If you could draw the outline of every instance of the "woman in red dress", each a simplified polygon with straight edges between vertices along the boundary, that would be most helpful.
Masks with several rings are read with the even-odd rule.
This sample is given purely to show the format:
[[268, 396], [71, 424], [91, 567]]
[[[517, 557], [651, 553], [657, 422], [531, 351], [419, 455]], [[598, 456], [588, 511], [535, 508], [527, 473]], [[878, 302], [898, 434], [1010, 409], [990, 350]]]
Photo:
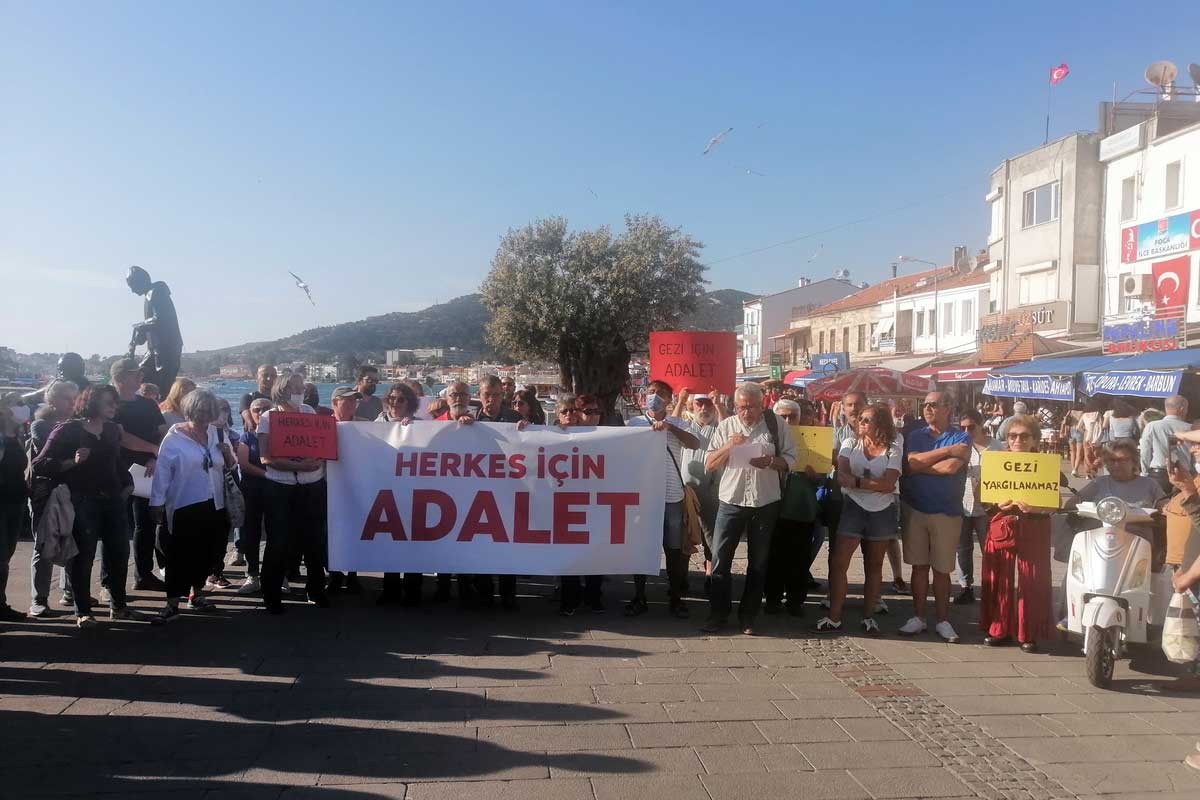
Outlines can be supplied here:
[[[990, 521], [983, 554], [982, 599], [980, 626], [986, 633], [985, 644], [992, 646], [1008, 644], [1015, 638], [1024, 652], [1037, 652], [1037, 641], [1052, 637], [1055, 633], [1052, 598], [1050, 516], [1056, 509], [1031, 506], [1023, 502], [1010, 500], [998, 505]], [[1040, 441], [1040, 426], [1032, 416], [1020, 415], [1012, 419], [1006, 434], [1008, 449], [1013, 452], [1037, 452]]]

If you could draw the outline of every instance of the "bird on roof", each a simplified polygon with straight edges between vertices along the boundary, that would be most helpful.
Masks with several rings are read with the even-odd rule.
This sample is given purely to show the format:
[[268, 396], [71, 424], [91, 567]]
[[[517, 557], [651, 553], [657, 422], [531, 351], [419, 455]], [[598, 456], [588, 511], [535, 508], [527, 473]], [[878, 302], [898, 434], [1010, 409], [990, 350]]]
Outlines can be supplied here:
[[711, 138], [704, 149], [701, 155], [706, 155], [722, 142], [725, 137], [734, 129], [729, 127]]
[[315, 307], [315, 302], [312, 297], [309, 285], [301, 278], [293, 272], [289, 271], [289, 273], [294, 279], [298, 288], [302, 289], [308, 298], [311, 304]]

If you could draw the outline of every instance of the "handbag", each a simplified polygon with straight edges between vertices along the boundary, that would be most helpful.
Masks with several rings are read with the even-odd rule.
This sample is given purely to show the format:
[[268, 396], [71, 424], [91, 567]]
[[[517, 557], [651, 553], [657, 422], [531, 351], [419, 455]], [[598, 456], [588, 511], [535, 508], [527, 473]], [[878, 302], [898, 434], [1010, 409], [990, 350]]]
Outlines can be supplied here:
[[684, 495], [683, 504], [684, 529], [683, 533], [682, 552], [689, 556], [697, 552], [703, 544], [703, 538], [700, 517], [700, 499], [694, 488], [683, 481], [680, 465], [668, 445], [667, 452], [675, 467], [676, 473], [680, 480]]
[[1200, 629], [1195, 612], [1189, 600], [1181, 593], [1173, 593], [1164, 621], [1161, 639], [1163, 652], [1167, 659], [1174, 663], [1187, 664], [1200, 660]]
[[1020, 529], [1020, 522], [1018, 517], [1014, 515], [1001, 513], [996, 515], [989, 526], [986, 541], [987, 546], [993, 551], [1012, 549], [1016, 547], [1016, 538]]
[[[224, 490], [224, 507], [229, 520], [230, 527], [239, 528], [245, 523], [245, 501], [244, 496], [237, 483], [233, 470], [223, 470]], [[219, 442], [224, 444], [225, 439], [224, 430], [219, 428], [218, 433]]]

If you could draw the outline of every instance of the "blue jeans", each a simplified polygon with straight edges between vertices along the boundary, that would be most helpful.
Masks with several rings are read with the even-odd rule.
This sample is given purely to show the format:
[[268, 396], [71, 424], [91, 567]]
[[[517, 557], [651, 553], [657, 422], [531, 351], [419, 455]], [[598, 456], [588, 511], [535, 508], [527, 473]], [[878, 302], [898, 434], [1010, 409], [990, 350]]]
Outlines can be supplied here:
[[0, 500], [0, 608], [7, 607], [6, 590], [9, 573], [9, 563], [15, 551], [17, 540], [24, 526], [23, 516], [28, 520], [29, 508], [26, 499]]
[[77, 495], [72, 498], [76, 514], [73, 533], [79, 552], [69, 566], [73, 599], [77, 615], [91, 614], [89, 598], [91, 568], [98, 543], [102, 542], [102, 568], [108, 579], [106, 586], [111, 596], [111, 607], [118, 609], [126, 606], [126, 582], [130, 550], [126, 502], [120, 497]]
[[752, 621], [760, 608], [764, 592], [771, 537], [779, 511], [780, 501], [761, 507], [736, 506], [722, 501], [719, 506], [716, 519], [713, 545], [714, 557], [710, 587], [710, 614], [719, 620], [726, 620], [732, 609], [732, 581], [731, 570], [734, 554], [744, 531], [747, 539], [748, 553], [747, 573], [739, 608], [739, 619], [744, 623]]
[[974, 583], [974, 567], [973, 560], [975, 539], [977, 539], [982, 550], [987, 534], [989, 519], [987, 515], [979, 516], [963, 516], [962, 521], [962, 528], [957, 551], [957, 561], [960, 573], [960, 585], [965, 588], [971, 588]]

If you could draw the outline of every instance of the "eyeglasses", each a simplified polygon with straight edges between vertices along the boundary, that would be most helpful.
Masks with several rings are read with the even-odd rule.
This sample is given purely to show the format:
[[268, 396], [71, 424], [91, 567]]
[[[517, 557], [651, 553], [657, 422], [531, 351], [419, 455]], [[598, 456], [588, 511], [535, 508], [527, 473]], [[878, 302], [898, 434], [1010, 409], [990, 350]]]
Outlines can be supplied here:
[[939, 407], [945, 404], [939, 402], [923, 402], [922, 409], [935, 408]]
[[449, 392], [447, 396], [450, 397], [470, 397], [469, 391], [458, 391], [454, 392]]
[[580, 414], [580, 410], [575, 408], [570, 408], [566, 409], [560, 409], [557, 413], [561, 416], [577, 415]]
[[859, 424], [867, 424], [869, 425], [876, 424], [877, 420], [873, 416], [865, 415], [859, 417]]
[[1006, 438], [1009, 440], [1014, 440], [1019, 441], [1034, 438], [1033, 434], [1028, 432], [1009, 432]]
[[793, 413], [785, 413], [777, 415], [782, 419], [789, 422], [798, 418], [798, 415]]
[[203, 466], [204, 471], [207, 472], [213, 467], [213, 462], [209, 448], [205, 447], [204, 451]]
[[735, 410], [740, 413], [743, 412], [748, 412], [756, 410], [758, 407], [754, 405], [738, 405]]
[[392, 394], [385, 396], [385, 402], [393, 404], [403, 401], [405, 399], [403, 395]]
[[960, 426], [963, 431], [972, 431], [976, 430], [978, 426], [972, 422], [967, 424], [963, 424]]

